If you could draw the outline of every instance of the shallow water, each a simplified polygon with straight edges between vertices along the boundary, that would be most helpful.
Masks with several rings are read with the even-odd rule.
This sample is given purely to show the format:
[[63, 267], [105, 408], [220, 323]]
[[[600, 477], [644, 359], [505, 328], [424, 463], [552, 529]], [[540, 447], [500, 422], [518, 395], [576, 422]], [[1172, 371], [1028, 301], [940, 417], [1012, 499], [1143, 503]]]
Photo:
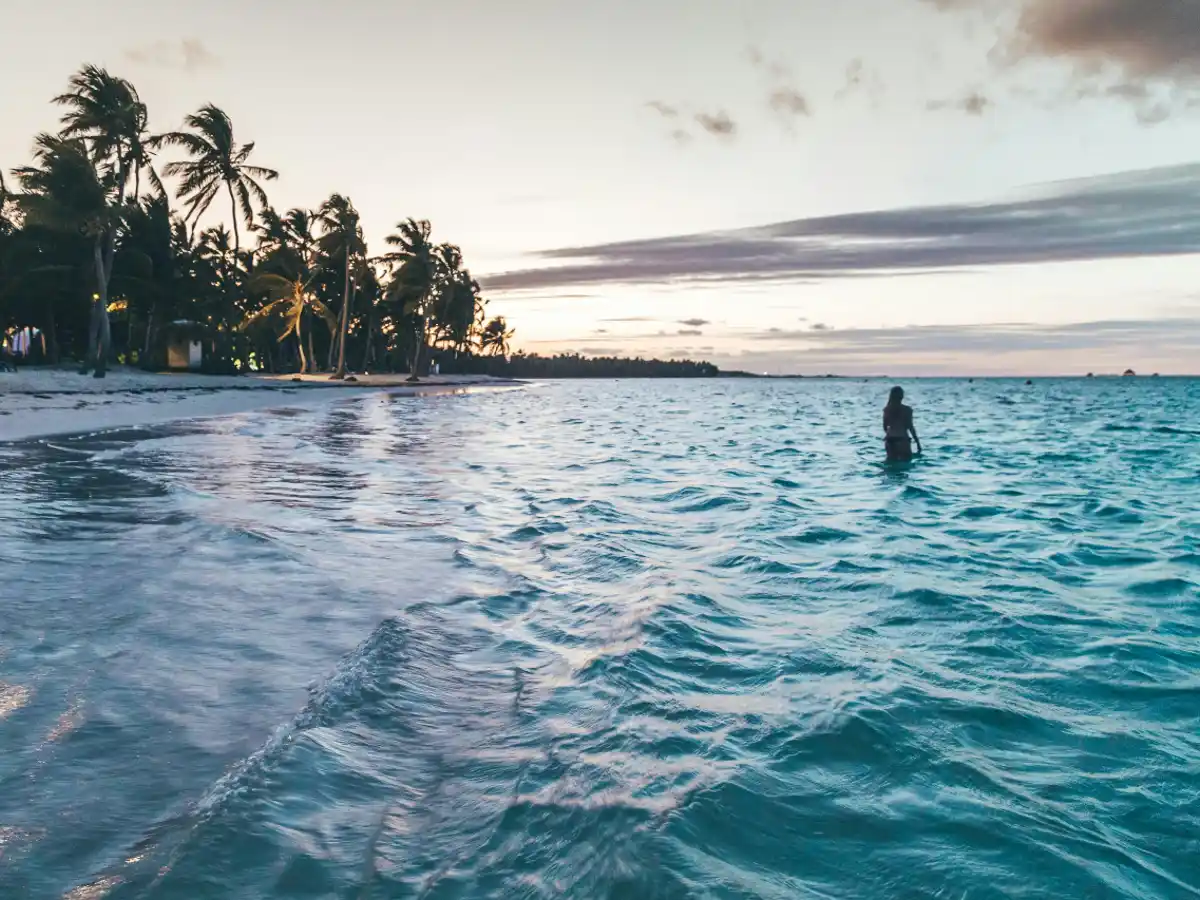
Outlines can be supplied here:
[[1197, 897], [1200, 880], [1200, 381], [915, 382], [909, 386], [928, 456], [905, 468], [883, 467], [878, 417], [888, 384], [833, 381], [579, 383], [431, 398], [364, 397], [325, 409], [259, 413], [148, 430], [0, 447], [0, 898], [576, 898]]

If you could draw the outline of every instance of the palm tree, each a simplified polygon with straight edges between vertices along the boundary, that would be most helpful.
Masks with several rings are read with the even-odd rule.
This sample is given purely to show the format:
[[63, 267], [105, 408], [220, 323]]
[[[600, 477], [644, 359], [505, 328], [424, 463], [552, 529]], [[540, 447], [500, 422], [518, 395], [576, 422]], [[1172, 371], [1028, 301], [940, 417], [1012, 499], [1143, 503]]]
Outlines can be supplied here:
[[235, 254], [230, 232], [222, 226], [215, 226], [202, 232], [195, 244], [195, 252], [197, 284], [195, 292], [197, 304], [195, 315], [211, 324], [240, 321], [246, 314], [246, 305], [242, 288], [248, 272], [244, 265], [244, 258]]
[[262, 210], [260, 223], [252, 227], [258, 236], [257, 254], [264, 259], [288, 247], [307, 256], [315, 245], [316, 239], [313, 233], [314, 215], [310, 211], [300, 208], [294, 208], [282, 215], [269, 206]]
[[8, 236], [16, 231], [15, 217], [9, 211], [10, 194], [9, 194], [2, 170], [0, 170], [0, 237]]
[[239, 328], [244, 331], [280, 312], [284, 314], [284, 327], [279, 336], [280, 342], [295, 334], [302, 372], [309, 371], [310, 361], [304, 353], [303, 324], [305, 313], [310, 311], [323, 318], [332, 333], [337, 326], [336, 316], [316, 297], [311, 288], [320, 273], [300, 274], [290, 277], [269, 273], [259, 273], [251, 279], [250, 288], [253, 293], [266, 295], [269, 301], [267, 305], [246, 319]]
[[481, 333], [480, 345], [481, 349], [493, 356], [501, 356], [506, 358], [509, 354], [509, 342], [516, 332], [508, 328], [505, 318], [498, 315], [488, 322]]
[[458, 350], [469, 344], [477, 316], [481, 309], [480, 286], [463, 265], [463, 254], [458, 246], [450, 244], [442, 244], [436, 249], [439, 265], [439, 276], [436, 326], [437, 330], [436, 340], [445, 341]]
[[172, 214], [166, 194], [157, 194], [146, 198], [126, 211], [125, 226], [116, 257], [113, 286], [129, 299], [129, 311], [140, 319], [144, 327], [142, 353], [148, 358], [153, 346], [153, 337], [162, 320], [178, 319], [185, 311], [183, 306], [193, 299], [187, 288], [187, 281], [193, 275], [194, 249], [189, 241], [186, 226]]
[[130, 176], [135, 180], [131, 199], [135, 202], [139, 199], [141, 173], [146, 171], [157, 193], [166, 193], [151, 163], [151, 150], [158, 140], [149, 135], [147, 108], [132, 83], [93, 65], [86, 65], [69, 80], [69, 91], [54, 98], [55, 103], [66, 108], [61, 120], [63, 137], [87, 140], [97, 166], [107, 168], [115, 177], [119, 202], [124, 202]]
[[439, 263], [435, 249], [430, 241], [431, 225], [427, 220], [418, 221], [411, 218], [397, 225], [398, 233], [386, 237], [386, 243], [400, 249], [383, 257], [397, 266], [387, 290], [389, 300], [398, 307], [401, 316], [410, 318], [414, 324], [415, 343], [409, 380], [418, 382], [428, 325], [433, 316], [432, 302], [437, 284]]
[[[130, 82], [93, 65], [86, 65], [70, 79], [68, 91], [53, 99], [56, 104], [66, 108], [62, 118], [62, 139], [77, 142], [86, 149], [96, 176], [94, 181], [103, 187], [106, 204], [113, 207], [112, 214], [104, 215], [100, 232], [95, 234], [97, 284], [89, 328], [88, 361], [80, 371], [86, 373], [94, 364], [96, 377], [104, 376], [110, 341], [107, 304], [118, 230], [126, 202], [130, 174], [134, 179], [134, 202], [139, 191], [142, 170], [147, 170], [157, 191], [162, 192], [162, 186], [150, 163], [150, 149], [155, 141], [147, 132], [147, 108]], [[38, 155], [44, 166], [47, 158], [42, 150], [63, 158], [55, 165], [74, 167], [78, 161], [62, 161], [75, 156], [75, 149], [67, 151], [63, 145], [53, 150], [44, 145]], [[41, 203], [43, 216], [47, 213], [44, 197]], [[95, 225], [101, 221], [92, 215], [91, 222]]]
[[239, 210], [249, 226], [254, 225], [254, 200], [263, 208], [269, 207], [267, 196], [257, 179], [268, 181], [275, 180], [279, 174], [274, 170], [248, 164], [247, 160], [256, 145], [252, 142], [240, 146], [235, 142], [231, 120], [225, 112], [210, 104], [186, 118], [185, 125], [192, 131], [172, 132], [161, 136], [156, 142], [180, 146], [192, 155], [190, 160], [170, 162], [164, 169], [165, 175], [181, 177], [178, 196], [188, 204], [185, 219], [194, 228], [198, 220], [208, 209], [223, 186], [228, 191], [232, 209], [234, 255], [240, 253]]
[[339, 194], [334, 194], [318, 209], [317, 218], [325, 231], [317, 243], [319, 251], [329, 260], [338, 260], [344, 268], [344, 286], [339, 331], [335, 339], [338, 347], [338, 365], [332, 379], [344, 379], [346, 375], [346, 343], [349, 326], [352, 270], [366, 252], [358, 213], [349, 199]]
[[95, 281], [95, 288], [89, 324], [88, 360], [83, 369], [84, 373], [94, 367], [96, 377], [104, 377], [111, 340], [108, 312], [108, 293], [115, 251], [115, 236], [123, 210], [113, 199], [119, 195], [115, 173], [96, 168], [89, 145], [82, 139], [41, 134], [37, 139], [34, 153], [36, 165], [14, 171], [24, 191], [18, 199], [29, 223], [58, 234], [83, 235], [91, 243]]

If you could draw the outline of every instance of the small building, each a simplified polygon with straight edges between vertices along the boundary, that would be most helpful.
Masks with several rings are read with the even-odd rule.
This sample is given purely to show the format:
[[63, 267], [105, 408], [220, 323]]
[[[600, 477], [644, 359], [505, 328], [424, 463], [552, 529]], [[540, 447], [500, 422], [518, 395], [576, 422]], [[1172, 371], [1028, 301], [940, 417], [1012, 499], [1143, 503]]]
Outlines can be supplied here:
[[163, 327], [158, 335], [161, 352], [165, 357], [165, 368], [174, 371], [201, 371], [212, 353], [214, 346], [211, 326], [190, 320], [176, 320]]

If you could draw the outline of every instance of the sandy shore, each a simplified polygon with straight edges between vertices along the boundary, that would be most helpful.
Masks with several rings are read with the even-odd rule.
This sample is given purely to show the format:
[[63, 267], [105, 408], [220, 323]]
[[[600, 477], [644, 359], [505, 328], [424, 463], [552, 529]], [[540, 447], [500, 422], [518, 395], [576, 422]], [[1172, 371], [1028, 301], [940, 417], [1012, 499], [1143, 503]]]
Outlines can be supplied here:
[[58, 369], [24, 369], [16, 373], [0, 373], [0, 442], [52, 435], [160, 424], [175, 420], [217, 416], [270, 408], [317, 405], [353, 395], [381, 391], [400, 394], [430, 393], [474, 387], [503, 387], [519, 383], [480, 376], [441, 376], [426, 378], [418, 385], [406, 384], [403, 375], [358, 376], [355, 382], [330, 381], [328, 375], [294, 376], [209, 376], [190, 374], [156, 374], [118, 367], [101, 380]]

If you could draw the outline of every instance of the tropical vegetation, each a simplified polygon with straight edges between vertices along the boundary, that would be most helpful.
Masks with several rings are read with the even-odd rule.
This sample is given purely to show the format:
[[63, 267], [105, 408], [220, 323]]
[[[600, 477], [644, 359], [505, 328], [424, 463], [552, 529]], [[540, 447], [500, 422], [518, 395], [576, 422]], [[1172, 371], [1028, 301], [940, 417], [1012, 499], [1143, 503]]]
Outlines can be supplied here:
[[368, 249], [356, 208], [349, 197], [336, 193], [306, 209], [276, 210], [266, 189], [279, 173], [259, 163], [254, 141], [243, 142], [226, 112], [209, 104], [187, 117], [179, 130], [154, 133], [146, 106], [131, 82], [90, 64], [70, 78], [66, 91], [52, 101], [62, 109], [60, 131], [35, 138], [31, 161], [0, 180], [0, 336], [18, 329], [38, 336], [37, 355], [52, 364], [70, 358], [100, 378], [114, 360], [156, 367], [165, 365], [165, 336], [182, 332], [205, 343], [206, 367], [218, 371], [329, 372], [344, 377], [350, 369], [425, 372], [433, 359], [465, 363], [476, 356], [507, 357], [512, 333], [502, 318], [487, 318], [479, 284], [472, 276], [457, 245], [435, 242], [429, 221], [404, 217], [377, 256]]

